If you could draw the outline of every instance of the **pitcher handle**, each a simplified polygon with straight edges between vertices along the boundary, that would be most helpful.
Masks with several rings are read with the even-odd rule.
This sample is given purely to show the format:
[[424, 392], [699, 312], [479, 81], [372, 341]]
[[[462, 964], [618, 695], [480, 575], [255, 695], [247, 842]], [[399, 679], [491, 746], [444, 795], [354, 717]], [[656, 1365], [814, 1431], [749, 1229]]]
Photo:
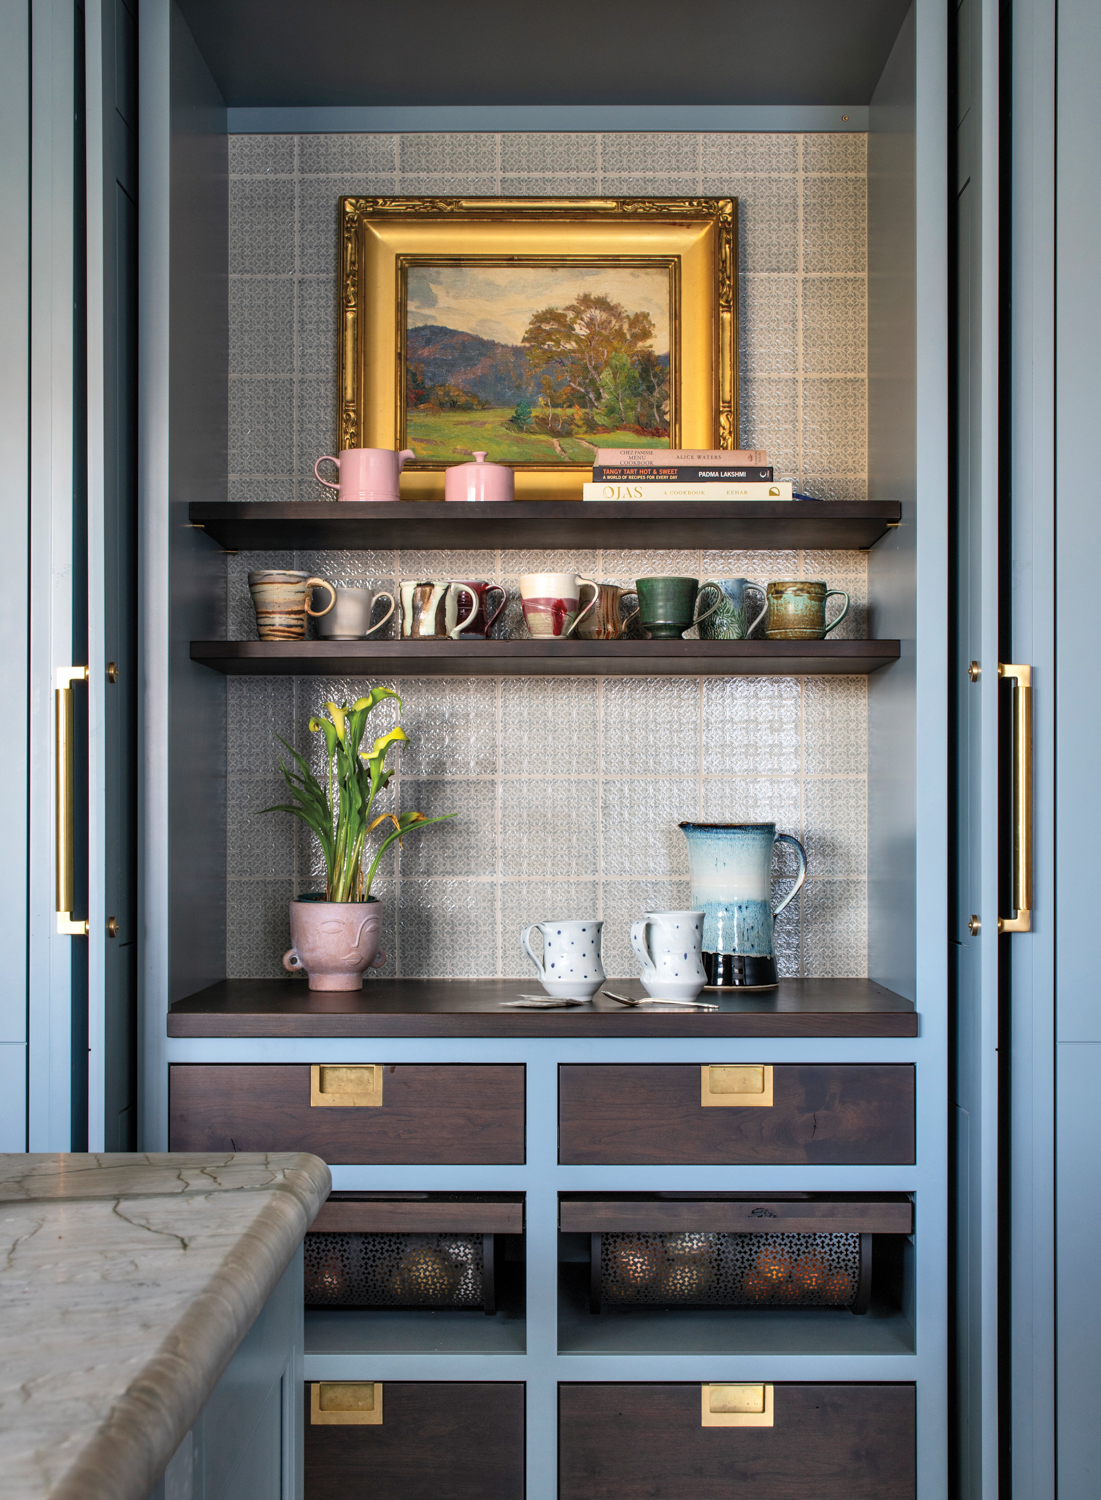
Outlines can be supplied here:
[[844, 606], [836, 618], [824, 626], [824, 636], [829, 634], [846, 616], [850, 607], [850, 596], [846, 591], [839, 589], [829, 589], [826, 594], [822, 604], [824, 609], [829, 597], [837, 595], [845, 600]]
[[768, 611], [768, 598], [765, 586], [746, 579], [745, 589], [755, 589], [761, 594], [763, 601], [761, 610], [758, 615], [746, 629], [746, 638], [750, 637], [753, 631], [764, 619]]
[[655, 970], [656, 966], [650, 953], [647, 940], [647, 931], [650, 925], [649, 920], [644, 918], [636, 921], [632, 926], [630, 932], [630, 939], [633, 950], [642, 963], [644, 970]]
[[[327, 580], [317, 577], [307, 578], [306, 590], [305, 612], [315, 618], [323, 616], [331, 611], [335, 604], [336, 595], [334, 586]], [[329, 591], [330, 599], [324, 609], [317, 610], [312, 607], [311, 592], [312, 588], [323, 588]]]
[[521, 937], [521, 944], [524, 950], [535, 965], [539, 980], [543, 981], [545, 977], [545, 968], [542, 959], [535, 954], [529, 941], [530, 933], [538, 928], [540, 924], [532, 924], [522, 930]]
[[321, 484], [333, 489], [339, 491], [339, 483], [333, 483], [322, 478], [318, 471], [318, 465], [324, 461], [332, 462], [336, 467], [339, 475], [340, 464], [339, 459], [330, 455], [323, 455], [316, 460], [314, 467], [315, 476]]
[[582, 621], [591, 613], [598, 601], [600, 596], [599, 586], [593, 581], [583, 577], [579, 577], [579, 599], [580, 597], [580, 588], [587, 585], [593, 590], [593, 596], [587, 605], [578, 614], [566, 632], [566, 636], [573, 635]]
[[389, 602], [390, 607], [386, 614], [375, 624], [370, 625], [366, 633], [368, 637], [385, 625], [394, 613], [395, 603], [393, 595], [389, 591], [380, 590], [376, 595], [372, 606], [385, 597]]
[[807, 862], [804, 848], [798, 840], [792, 836], [785, 834], [777, 834], [775, 843], [785, 842], [794, 847], [797, 852], [800, 863], [800, 869], [793, 884], [780, 902], [773, 910], [774, 917], [780, 913], [789, 903], [793, 897], [800, 889], [805, 881], [807, 870]]

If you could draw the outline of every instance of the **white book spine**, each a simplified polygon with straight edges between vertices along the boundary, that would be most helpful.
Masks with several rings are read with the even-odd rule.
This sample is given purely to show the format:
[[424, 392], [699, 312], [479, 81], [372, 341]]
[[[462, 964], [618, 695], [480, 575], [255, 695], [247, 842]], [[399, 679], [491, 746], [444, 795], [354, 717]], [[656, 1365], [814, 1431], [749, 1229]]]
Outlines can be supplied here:
[[669, 482], [584, 483], [583, 500], [596, 502], [683, 501], [793, 501], [793, 488], [791, 480], [771, 482], [727, 482], [707, 481], [680, 484]]

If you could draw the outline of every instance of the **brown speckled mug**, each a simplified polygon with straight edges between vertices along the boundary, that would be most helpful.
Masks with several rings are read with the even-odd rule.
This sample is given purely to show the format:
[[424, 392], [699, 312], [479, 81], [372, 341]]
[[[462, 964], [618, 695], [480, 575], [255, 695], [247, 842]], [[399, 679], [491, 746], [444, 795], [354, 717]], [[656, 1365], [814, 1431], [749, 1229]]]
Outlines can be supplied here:
[[[335, 588], [327, 581], [303, 572], [287, 570], [263, 570], [248, 573], [248, 582], [256, 615], [258, 634], [261, 640], [305, 640], [307, 615], [315, 617], [327, 614], [336, 602]], [[314, 609], [308, 593], [313, 587], [328, 591], [328, 602], [323, 609]]]
[[[823, 640], [846, 616], [850, 603], [849, 595], [843, 590], [829, 588], [825, 582], [801, 580], [771, 581], [767, 587], [768, 611], [767, 638], [773, 640]], [[846, 601], [839, 614], [827, 624], [825, 616], [826, 600], [833, 595], [841, 597]]]

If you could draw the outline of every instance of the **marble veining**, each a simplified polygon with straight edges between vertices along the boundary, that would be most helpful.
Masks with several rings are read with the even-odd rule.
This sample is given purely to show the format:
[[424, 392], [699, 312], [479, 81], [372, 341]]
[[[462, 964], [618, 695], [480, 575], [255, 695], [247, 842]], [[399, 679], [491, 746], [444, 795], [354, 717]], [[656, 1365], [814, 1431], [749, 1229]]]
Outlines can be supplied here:
[[332, 1185], [327, 1166], [307, 1153], [0, 1156], [0, 1500], [145, 1500], [292, 1257]]

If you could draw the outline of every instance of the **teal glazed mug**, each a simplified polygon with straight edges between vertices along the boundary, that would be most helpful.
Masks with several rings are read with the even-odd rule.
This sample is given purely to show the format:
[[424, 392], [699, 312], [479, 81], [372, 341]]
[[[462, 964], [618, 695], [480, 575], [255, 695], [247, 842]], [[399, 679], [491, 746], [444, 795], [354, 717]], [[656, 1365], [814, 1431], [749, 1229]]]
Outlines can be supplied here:
[[638, 618], [641, 625], [656, 640], [680, 639], [688, 628], [713, 613], [717, 603], [697, 618], [695, 614], [699, 585], [698, 579], [678, 576], [655, 576], [636, 579], [636, 590], [639, 603]]
[[[742, 577], [722, 580], [706, 580], [700, 588], [696, 606], [696, 621], [701, 639], [739, 640], [748, 638], [752, 631], [764, 618], [768, 610], [766, 587]], [[753, 590], [761, 595], [762, 603], [759, 613], [750, 621], [746, 590]], [[713, 607], [700, 616], [700, 606], [713, 599]]]
[[[850, 597], [843, 589], [830, 589], [825, 582], [803, 580], [771, 581], [767, 587], [768, 611], [767, 638], [771, 640], [803, 641], [824, 639], [847, 615], [850, 605]], [[830, 596], [839, 596], [845, 601], [842, 609], [832, 621], [826, 622], [826, 602]]]

